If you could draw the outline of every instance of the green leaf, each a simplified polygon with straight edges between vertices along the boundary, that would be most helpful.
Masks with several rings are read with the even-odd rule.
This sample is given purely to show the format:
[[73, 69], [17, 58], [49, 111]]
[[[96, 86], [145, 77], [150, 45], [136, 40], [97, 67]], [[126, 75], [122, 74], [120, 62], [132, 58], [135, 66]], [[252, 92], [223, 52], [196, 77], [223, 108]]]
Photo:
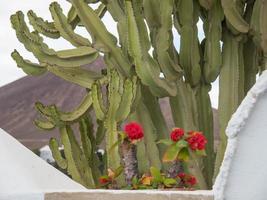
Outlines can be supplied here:
[[135, 175], [132, 180], [132, 185], [137, 185], [138, 183], [138, 179]]
[[188, 142], [184, 140], [181, 140], [177, 142], [176, 145], [177, 147], [181, 148], [188, 147]]
[[114, 172], [114, 178], [118, 177], [123, 171], [124, 170], [123, 166], [121, 166], [117, 168]]
[[182, 145], [177, 145], [177, 143], [175, 143], [173, 144], [167, 148], [167, 149], [163, 156], [163, 162], [171, 162], [176, 160], [178, 155], [180, 151], [183, 147], [184, 146], [180, 147]]
[[121, 141], [122, 141], [127, 138], [127, 134], [123, 131], [121, 131], [117, 134], [119, 134]]
[[160, 170], [155, 167], [152, 166], [150, 169], [150, 172], [153, 178], [153, 182], [156, 183], [161, 183], [162, 181], [162, 176]]
[[206, 151], [204, 150], [197, 150], [195, 151], [196, 155], [201, 156], [207, 156]]
[[173, 144], [173, 141], [169, 139], [162, 139], [158, 141], [157, 144], [164, 144], [168, 146]]
[[172, 187], [177, 184], [177, 181], [175, 179], [171, 178], [165, 178], [163, 182], [166, 188], [167, 187]]
[[177, 158], [182, 161], [183, 161], [187, 162], [190, 158], [190, 154], [187, 148], [185, 148], [181, 149], [181, 151], [179, 153]]

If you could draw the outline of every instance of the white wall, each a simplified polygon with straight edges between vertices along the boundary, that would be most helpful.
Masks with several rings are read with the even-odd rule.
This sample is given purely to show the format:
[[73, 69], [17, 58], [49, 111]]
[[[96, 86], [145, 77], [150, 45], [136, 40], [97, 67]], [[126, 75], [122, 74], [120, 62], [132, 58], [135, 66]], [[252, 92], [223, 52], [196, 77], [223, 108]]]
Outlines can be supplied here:
[[214, 186], [216, 200], [267, 200], [267, 194], [266, 184], [267, 174], [267, 95], [267, 72], [264, 72], [242, 103], [235, 114], [233, 116], [229, 123], [226, 131], [229, 138], [224, 160]]
[[79, 184], [75, 182], [65, 175], [50, 165], [34, 154], [29, 150], [8, 134], [1, 129], [0, 130], [0, 200], [8, 199], [13, 200], [19, 197], [23, 200], [23, 195], [25, 199], [31, 200], [30, 196], [33, 195], [35, 200], [36, 196], [44, 194], [45, 192], [62, 191], [82, 191], [86, 189]]

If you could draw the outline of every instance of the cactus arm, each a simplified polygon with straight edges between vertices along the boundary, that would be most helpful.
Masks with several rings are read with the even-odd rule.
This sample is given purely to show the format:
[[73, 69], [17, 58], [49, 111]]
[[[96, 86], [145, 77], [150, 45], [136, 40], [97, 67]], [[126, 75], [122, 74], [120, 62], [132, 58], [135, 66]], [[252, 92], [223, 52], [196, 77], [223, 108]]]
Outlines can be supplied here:
[[127, 76], [129, 76], [131, 68], [131, 67], [128, 60], [124, 57], [121, 50], [117, 47], [115, 42], [113, 36], [108, 32], [103, 23], [91, 7], [81, 0], [72, 0], [72, 5], [75, 7], [78, 14], [82, 22], [94, 40], [94, 45], [98, 46], [99, 45], [104, 47], [106, 51], [111, 52], [112, 56], [116, 60], [118, 64], [117, 67], [120, 72], [121, 73]]
[[216, 177], [223, 158], [227, 140], [225, 133], [225, 129], [230, 118], [240, 103], [243, 98], [244, 94], [244, 69], [243, 58], [242, 53], [243, 49], [242, 46], [244, 45], [239, 43], [231, 33], [226, 31], [223, 36], [223, 42], [224, 42], [222, 54], [223, 58], [223, 64], [220, 75], [219, 86], [219, 112], [220, 134], [220, 143], [218, 148], [217, 153], [215, 164], [215, 171], [214, 176]]
[[78, 170], [73, 157], [71, 145], [68, 136], [67, 132], [66, 127], [61, 127], [60, 129], [60, 133], [61, 141], [64, 147], [64, 152], [67, 162], [67, 171], [70, 176], [76, 181], [82, 184], [84, 184], [82, 177]]
[[88, 93], [83, 99], [78, 107], [76, 108], [71, 112], [59, 112], [59, 116], [62, 121], [68, 122], [72, 122], [80, 118], [81, 117], [88, 111], [92, 104], [92, 100], [91, 93]]
[[57, 51], [56, 53], [59, 58], [69, 59], [82, 56], [87, 56], [93, 54], [95, 54], [97, 51], [94, 49], [90, 47], [89, 47], [84, 46], [80, 47], [73, 49]]
[[247, 33], [249, 30], [249, 24], [244, 20], [237, 7], [236, 2], [237, 1], [231, 0], [221, 0], [222, 7], [227, 20], [235, 29], [242, 33]]
[[144, 136], [144, 140], [146, 151], [150, 166], [153, 166], [159, 169], [163, 168], [162, 167], [162, 165], [158, 148], [156, 143], [157, 137], [156, 130], [151, 118], [149, 112], [143, 102], [141, 101], [138, 106], [136, 111], [136, 115], [145, 132]]
[[[132, 5], [133, 11], [134, 19], [136, 22], [137, 27], [138, 31], [138, 36], [140, 40], [141, 48], [142, 51], [147, 54], [148, 51], [150, 50], [151, 46], [149, 39], [149, 37], [148, 30], [146, 26], [145, 21], [143, 18], [143, 8], [142, 1], [138, 0], [140, 1], [136, 0], [138, 1], [132, 1]], [[126, 27], [128, 28], [128, 26], [126, 23]], [[128, 19], [127, 16], [126, 19]], [[127, 11], [126, 12], [127, 14]]]
[[[161, 110], [158, 98], [153, 96], [149, 90], [148, 89], [148, 88], [143, 87], [142, 90], [142, 95], [144, 103], [147, 108], [147, 109], [149, 112], [152, 120], [157, 132], [158, 138], [158, 140], [163, 139], [165, 139], [169, 137], [168, 132], [169, 134], [169, 131], [165, 120]], [[164, 154], [166, 149], [166, 145], [160, 144], [158, 144], [160, 155], [161, 159], [162, 158]]]
[[53, 67], [48, 66], [48, 71], [59, 77], [60, 77], [65, 80], [76, 84], [86, 88], [91, 88], [91, 87], [95, 80], [101, 79], [100, 81], [102, 80], [100, 75], [92, 71], [91, 71], [76, 67], [77, 68], [65, 68], [53, 66]]
[[135, 95], [133, 89], [135, 83], [136, 85], [136, 76], [134, 81], [133, 81], [129, 79], [125, 80], [124, 85], [123, 93], [122, 94], [121, 101], [119, 105], [119, 107], [116, 114], [116, 121], [119, 122], [120, 122], [126, 119], [129, 114], [130, 114], [132, 102], [134, 101], [134, 97]]
[[244, 45], [244, 74], [245, 72], [244, 91], [246, 95], [247, 93], [255, 83], [256, 81], [256, 76], [258, 72], [258, 63], [259, 55], [258, 50], [255, 44], [251, 38], [249, 38], [247, 42]]
[[55, 138], [51, 138], [49, 141], [49, 147], [52, 153], [52, 155], [56, 162], [58, 166], [62, 169], [67, 169], [68, 166], [67, 163], [66, 159], [63, 158], [60, 151], [59, 150], [59, 146], [57, 140]]
[[199, 0], [199, 4], [204, 8], [207, 10], [210, 10], [212, 7], [214, 3], [214, 0]]
[[23, 70], [26, 74], [36, 76], [41, 75], [48, 71], [56, 75], [57, 76], [86, 88], [90, 88], [94, 81], [95, 81], [102, 78], [102, 76], [92, 71], [91, 71], [76, 67], [77, 68], [67, 68], [55, 66], [48, 66], [44, 63], [40, 64], [31, 63], [30, 61], [23, 59], [23, 57], [15, 50], [11, 55], [17, 64], [17, 66]]
[[88, 188], [94, 188], [95, 186], [94, 180], [93, 178], [91, 169], [78, 143], [74, 135], [70, 126], [66, 126], [67, 138], [68, 136], [69, 143], [71, 147], [71, 153], [77, 169], [82, 176], [83, 181]]
[[[256, 44], [253, 40], [253, 34], [249, 36], [244, 44], [244, 92], [245, 96], [247, 93], [255, 83], [256, 81], [256, 76], [259, 70], [258, 68], [259, 62], [260, 52], [259, 54], [259, 49], [257, 46], [257, 42]], [[245, 11], [244, 18], [247, 22], [251, 22], [254, 8], [254, 5], [256, 9], [256, 2], [247, 2], [246, 10]], [[251, 23], [251, 27], [253, 26], [252, 23]]]
[[79, 35], [74, 32], [71, 26], [68, 22], [67, 17], [64, 15], [60, 6], [57, 2], [54, 2], [50, 4], [50, 11], [53, 18], [56, 29], [59, 30], [61, 36], [67, 40], [72, 44], [75, 46], [79, 47], [80, 46], [91, 46], [91, 44], [89, 40]]
[[27, 14], [31, 25], [32, 25], [35, 30], [44, 35], [51, 38], [56, 39], [60, 37], [60, 33], [59, 32], [56, 28], [53, 22], [44, 21], [41, 17], [38, 17], [31, 9]]
[[50, 131], [48, 130], [53, 130], [56, 126], [55, 124], [49, 121], [38, 120], [34, 120], [34, 125], [40, 129], [42, 130], [46, 130]]
[[80, 129], [82, 147], [85, 157], [91, 168], [93, 173], [92, 174], [95, 182], [96, 182], [100, 179], [99, 178], [101, 175], [99, 168], [99, 161], [98, 157], [96, 153], [96, 143], [95, 138], [93, 134], [94, 129], [93, 128], [93, 124], [91, 120], [88, 119], [90, 118], [86, 116], [79, 121], [79, 131]]
[[266, 16], [267, 18], [266, 11], [267, 7], [266, 5], [266, 1], [262, 1], [256, 0], [253, 7], [253, 10], [251, 18], [251, 27], [253, 31], [253, 37], [254, 41], [258, 47], [261, 47], [263, 51], [265, 56], [267, 55], [267, 29], [266, 27], [267, 23]]
[[[58, 120], [64, 122], [69, 123], [73, 123], [77, 121], [80, 118], [88, 111], [92, 104], [92, 100], [91, 93], [88, 93], [83, 99], [79, 106], [72, 111], [70, 112], [65, 112], [59, 111], [56, 107], [56, 113]], [[54, 106], [44, 106], [42, 103], [38, 102], [35, 105], [37, 110], [43, 115], [47, 117], [47, 118], [51, 118], [53, 115], [52, 111], [51, 113], [51, 108]], [[47, 124], [46, 126], [44, 123], [44, 126], [50, 127], [54, 123], [50, 122], [52, 123], [51, 125]]]
[[23, 57], [16, 51], [18, 50], [14, 50], [11, 55], [13, 59], [14, 59], [17, 64], [17, 66], [23, 70], [26, 74], [31, 75], [38, 76], [44, 74], [47, 70], [45, 66], [33, 63], [28, 60], [23, 59]]
[[104, 16], [107, 10], [106, 4], [105, 6], [102, 2], [95, 11], [98, 17], [101, 18]]
[[42, 103], [38, 102], [36, 102], [35, 105], [35, 107], [40, 114], [44, 116], [47, 120], [56, 126], [60, 127], [65, 126], [65, 122], [61, 121], [60, 117], [59, 116], [59, 112], [55, 105], [48, 106], [44, 106]]
[[204, 62], [203, 73], [205, 81], [208, 83], [215, 81], [219, 74], [222, 63], [221, 50], [220, 43], [222, 32], [222, 28], [221, 23], [224, 17], [222, 9], [220, 4], [220, 0], [215, 0], [213, 5], [209, 11], [208, 10], [208, 15], [207, 20], [204, 21], [204, 31], [206, 36], [205, 45], [204, 58]]
[[92, 96], [93, 106], [97, 119], [102, 120], [104, 120], [106, 111], [105, 110], [103, 102], [102, 98], [103, 99], [102, 93], [100, 87], [100, 85], [96, 83], [94, 85], [93, 83], [91, 90], [92, 88]]
[[34, 54], [35, 57], [42, 63], [46, 63], [50, 65], [56, 65], [60, 66], [69, 67], [81, 66], [92, 62], [97, 59], [98, 55], [97, 51], [90, 47], [79, 47], [75, 49], [66, 50], [57, 52], [50, 48], [44, 43], [42, 38], [35, 32], [30, 32], [24, 20], [24, 16], [22, 12], [18, 12], [11, 16], [11, 21], [14, 29], [15, 29], [17, 36], [21, 43], [23, 43], [26, 49]]
[[[136, 69], [136, 72], [140, 78], [143, 84], [147, 85], [155, 95], [159, 96], [172, 95], [172, 96], [176, 94], [176, 90], [170, 83], [163, 79], [159, 78], [160, 71], [159, 67], [155, 61], [146, 53], [148, 52], [142, 52], [143, 47], [142, 47], [141, 43], [143, 44], [141, 40], [136, 20], [134, 14], [133, 6], [131, 1], [128, 0], [125, 2], [127, 14], [128, 39], [128, 43], [129, 53], [134, 60]], [[143, 53], [146, 55], [144, 57]]]
[[[177, 80], [179, 77], [179, 75], [182, 71], [179, 65], [172, 60], [170, 54], [169, 56], [169, 52], [173, 44], [172, 25], [172, 17], [174, 1], [172, 0], [167, 0], [165, 1], [160, 1], [160, 18], [161, 26], [158, 31], [156, 38], [156, 45], [157, 59], [166, 78], [166, 79], [171, 80]], [[172, 50], [176, 51], [175, 49]]]
[[121, 96], [119, 92], [120, 82], [119, 76], [115, 71], [111, 71], [110, 74], [110, 79], [108, 89], [108, 100], [109, 100], [108, 104], [108, 108], [106, 116], [106, 121], [105, 119], [104, 125], [107, 130], [106, 140], [107, 144], [108, 158], [108, 168], [109, 166], [112, 170], [117, 169], [120, 165], [120, 157], [118, 151], [118, 146], [117, 146], [113, 148], [112, 147], [118, 140], [118, 136], [116, 119], [116, 113], [119, 107], [120, 102], [121, 100]]
[[[260, 13], [261, 15], [259, 20], [260, 22], [260, 28], [261, 42], [261, 46], [263, 50], [265, 58], [267, 55], [267, 26], [266, 28], [267, 24], [267, 15], [266, 11], [267, 9], [267, 5], [266, 0], [265, 1], [261, 1], [261, 6]], [[266, 59], [265, 60], [266, 62]]]
[[67, 20], [68, 22], [71, 26], [73, 30], [74, 30], [79, 23], [80, 23], [80, 19], [77, 13], [75, 8], [72, 6], [71, 7], [68, 12], [67, 16]]
[[185, 129], [186, 130], [190, 131], [191, 130], [197, 130], [197, 123], [195, 119], [195, 117], [199, 115], [198, 114], [196, 110], [194, 108], [196, 107], [192, 104], [195, 104], [195, 101], [192, 88], [181, 80], [179, 80], [177, 84], [177, 92], [178, 92], [177, 96], [169, 98], [172, 114], [172, 116], [176, 127], [180, 127]]
[[96, 145], [100, 145], [105, 137], [105, 130], [103, 121], [99, 120], [97, 120], [98, 128], [97, 126], [96, 137]]
[[35, 105], [36, 110], [42, 115], [47, 116], [45, 117], [50, 117], [51, 115], [49, 108], [49, 106], [45, 106], [40, 102], [36, 102]]
[[204, 166], [203, 171], [208, 188], [211, 188], [213, 183], [212, 181], [213, 177], [214, 167], [215, 158], [214, 145], [213, 122], [213, 115], [212, 108], [209, 95], [209, 92], [211, 88], [211, 85], [209, 85], [201, 84], [196, 93], [196, 98], [198, 109], [199, 132], [201, 130], [206, 137], [208, 141], [205, 150], [208, 156], [207, 156], [203, 158], [203, 162]]
[[154, 31], [152, 30], [160, 27], [161, 18], [160, 20], [160, 15], [158, 11], [159, 7], [161, 1], [159, 0], [143, 0], [144, 14], [149, 27], [150, 31]]
[[190, 83], [192, 87], [195, 86], [199, 83], [201, 75], [200, 59], [199, 44], [197, 32], [197, 27], [196, 25], [199, 18], [199, 7], [195, 1], [181, 0], [177, 5], [179, 10], [178, 15], [178, 19], [181, 26], [180, 33], [180, 64], [184, 71], [186, 81]]
[[[138, 170], [140, 174], [144, 174], [148, 172], [150, 168], [149, 158], [147, 152], [146, 146], [144, 142], [144, 140], [142, 140], [136, 144], [137, 146], [137, 156], [138, 166]], [[139, 120], [136, 112], [134, 112], [128, 117], [128, 121], [133, 121], [137, 122], [141, 120]]]
[[89, 134], [93, 134], [92, 124], [90, 123], [88, 119], [82, 118], [79, 122], [79, 127], [81, 138], [82, 149], [84, 154], [86, 158], [88, 163], [92, 162], [91, 161], [93, 147], [93, 143], [92, 142], [88, 136]]
[[122, 50], [125, 55], [127, 55], [127, 48], [128, 50], [127, 43], [127, 35], [125, 34], [127, 31], [127, 24], [125, 15], [124, 11], [120, 5], [120, 4], [119, 0], [112, 0], [114, 1], [109, 1], [106, 5], [107, 8], [112, 17], [117, 23], [117, 28], [119, 36], [119, 40]]

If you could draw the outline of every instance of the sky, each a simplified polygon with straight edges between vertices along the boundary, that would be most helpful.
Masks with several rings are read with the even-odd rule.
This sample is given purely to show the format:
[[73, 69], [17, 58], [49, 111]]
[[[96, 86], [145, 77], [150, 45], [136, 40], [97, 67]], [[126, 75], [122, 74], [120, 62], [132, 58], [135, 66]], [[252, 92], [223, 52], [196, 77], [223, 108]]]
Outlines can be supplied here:
[[[31, 9], [39, 16], [50, 21], [51, 17], [49, 10], [49, 4], [54, 1], [50, 0], [9, 0], [7, 4], [5, 0], [0, 0], [0, 19], [1, 27], [0, 36], [0, 87], [18, 79], [26, 75], [24, 72], [16, 66], [10, 55], [13, 50], [17, 49], [23, 57], [32, 61], [36, 61], [33, 55], [25, 50], [22, 44], [18, 41], [16, 37], [15, 32], [11, 27], [9, 19], [12, 14], [19, 10], [23, 11], [26, 16], [27, 11]], [[44, 38], [46, 43], [51, 47], [57, 50], [65, 49], [69, 48], [73, 48], [70, 44], [62, 39], [55, 40]], [[117, 34], [116, 26], [111, 17], [111, 16], [106, 14], [103, 19], [109, 31], [116, 36]], [[213, 88], [210, 94], [213, 107], [217, 108], [218, 104], [218, 80], [213, 84]], [[66, 14], [70, 6], [70, 4], [65, 0], [56, 0], [60, 4]], [[174, 35], [175, 46], [178, 48], [179, 46], [179, 37], [176, 33]], [[83, 28], [79, 28], [78, 33], [89, 36]], [[202, 39], [204, 38], [203, 31], [199, 31], [199, 38]], [[202, 30], [202, 24], [200, 21], [198, 24], [199, 29]]]

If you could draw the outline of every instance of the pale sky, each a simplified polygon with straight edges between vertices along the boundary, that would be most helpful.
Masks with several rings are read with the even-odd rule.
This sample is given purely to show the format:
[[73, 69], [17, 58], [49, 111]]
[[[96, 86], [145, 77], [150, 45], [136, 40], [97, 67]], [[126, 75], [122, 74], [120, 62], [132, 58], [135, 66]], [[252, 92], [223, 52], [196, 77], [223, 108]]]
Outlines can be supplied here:
[[[49, 10], [49, 4], [54, 1], [50, 0], [10, 0], [8, 1], [0, 0], [0, 21], [1, 25], [0, 38], [0, 87], [13, 81], [25, 76], [24, 72], [16, 66], [15, 62], [11, 59], [10, 55], [13, 50], [16, 49], [20, 52], [23, 57], [34, 61], [36, 60], [31, 53], [27, 52], [17, 39], [14, 31], [11, 27], [9, 19], [10, 15], [14, 13], [19, 10], [23, 11], [26, 16], [27, 11], [31, 9], [39, 16], [43, 17], [44, 19], [51, 20], [51, 16]], [[51, 47], [57, 50], [62, 49], [73, 48], [70, 44], [62, 39], [57, 40], [47, 39], [45, 37], [45, 42]], [[117, 35], [116, 27], [113, 21], [109, 15], [105, 15], [104, 22], [107, 26], [109, 31], [116, 35]], [[213, 89], [210, 93], [213, 107], [217, 107], [218, 91], [218, 84], [216, 81], [213, 85]], [[66, 13], [69, 7], [69, 3], [65, 0], [56, 0], [61, 6]], [[175, 46], [179, 48], [179, 38], [177, 34], [174, 35]], [[79, 28], [78, 32], [86, 36], [86, 32], [83, 28]], [[201, 39], [203, 38], [203, 33], [201, 30], [198, 37]], [[197, 26], [202, 27], [201, 21]], [[27, 16], [25, 19], [27, 20]]]

